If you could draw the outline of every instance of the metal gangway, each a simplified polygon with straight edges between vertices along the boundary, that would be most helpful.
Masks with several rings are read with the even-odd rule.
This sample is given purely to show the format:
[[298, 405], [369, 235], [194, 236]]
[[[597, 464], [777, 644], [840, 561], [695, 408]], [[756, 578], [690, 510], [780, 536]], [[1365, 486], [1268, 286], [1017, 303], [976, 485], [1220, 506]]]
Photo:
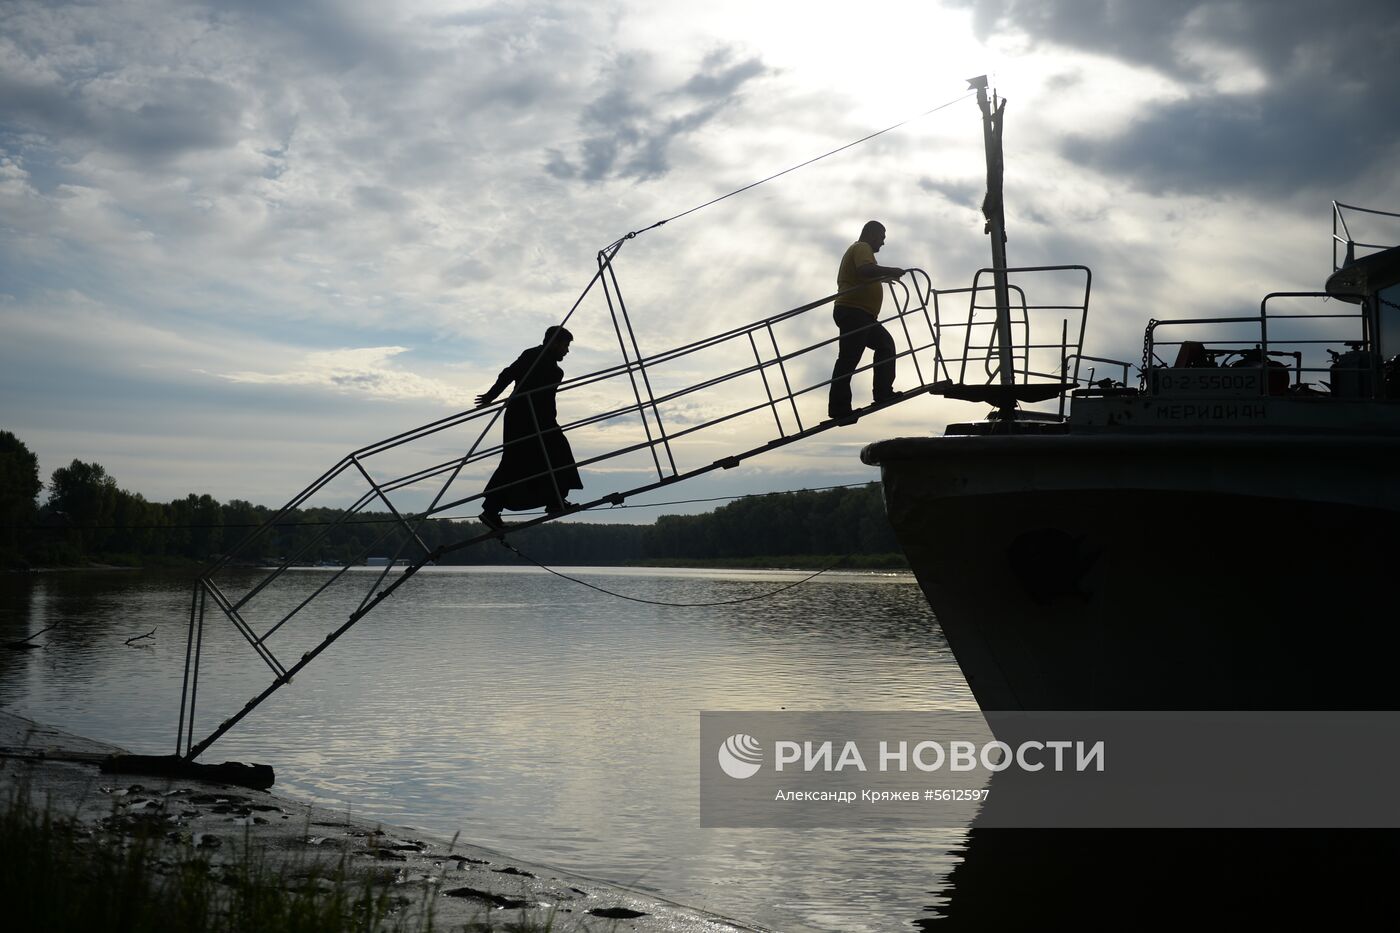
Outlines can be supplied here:
[[[600, 285], [621, 354], [617, 364], [562, 381], [557, 388], [560, 410], [594, 409], [559, 426], [577, 447], [587, 437], [612, 440], [577, 459], [574, 465], [594, 482], [610, 474], [629, 478], [625, 485], [557, 514], [537, 515], [511, 525], [506, 534], [571, 514], [608, 506], [756, 457], [847, 424], [867, 414], [928, 394], [1006, 405], [1008, 399], [995, 327], [992, 270], [981, 270], [970, 287], [939, 291], [924, 271], [912, 268], [887, 284], [884, 324], [895, 338], [900, 378], [916, 384], [838, 421], [824, 417], [831, 367], [839, 338], [827, 312], [840, 293], [659, 353], [643, 355], [614, 268], [623, 240], [598, 254], [599, 269], [584, 292]], [[452, 543], [429, 548], [419, 533], [424, 522], [459, 516], [482, 498], [485, 472], [502, 453], [497, 427], [508, 399], [460, 412], [347, 454], [201, 574], [193, 589], [176, 754], [192, 761], [421, 570], [454, 552], [497, 539], [500, 533], [484, 528]], [[1051, 398], [1076, 385], [1091, 279], [1082, 265], [1005, 269], [1013, 299], [1012, 397], [1026, 402]], [[272, 675], [267, 687], [197, 742], [195, 730], [206, 618], [220, 615], [237, 630]], [[325, 498], [348, 503], [244, 591], [229, 590], [266, 534]], [[391, 517], [360, 549], [320, 576], [285, 585], [290, 571], [304, 565], [331, 530], [374, 508]], [[306, 608], [337, 588], [354, 588], [355, 599], [343, 622], [313, 644], [286, 637]], [[1070, 277], [1073, 298], [1032, 304], [1019, 280], [1030, 277]], [[770, 424], [765, 441], [712, 456], [719, 444], [731, 444], [738, 424], [753, 431], [756, 418]], [[390, 546], [391, 555], [366, 587], [358, 568]], [[634, 469], [618, 473], [599, 472], [630, 460]], [[432, 455], [448, 446], [461, 452], [441, 460]], [[304, 651], [292, 661], [279, 640]], [[697, 374], [703, 363], [718, 361], [714, 374]], [[856, 386], [874, 364], [868, 362], [855, 371]], [[814, 330], [830, 335], [810, 342]]]
[[[909, 388], [837, 421], [825, 416], [838, 335], [828, 312], [840, 292], [663, 352], [644, 354], [616, 272], [619, 252], [640, 233], [699, 210], [694, 208], [620, 238], [597, 254], [597, 270], [561, 322], [567, 325], [586, 301], [611, 324], [617, 346], [617, 362], [539, 391], [556, 392], [559, 411], [585, 413], [559, 425], [572, 446], [587, 451], [571, 464], [551, 464], [542, 432], [512, 443], [540, 443], [546, 469], [518, 483], [550, 478], [561, 468], [577, 468], [594, 485], [610, 477], [618, 488], [557, 514], [538, 515], [500, 532], [473, 525], [462, 539], [430, 547], [423, 539], [424, 522], [469, 517], [502, 450], [497, 424], [511, 399], [469, 409], [354, 451], [341, 459], [197, 578], [192, 596], [175, 757], [192, 761], [424, 568], [455, 552], [564, 516], [601, 508], [769, 453], [926, 394], [991, 404], [1008, 420], [1018, 404], [1061, 398], [1079, 382], [1091, 277], [1084, 265], [1007, 267], [1001, 211], [1000, 123], [1006, 101], [989, 101], [985, 76], [970, 80], [982, 112], [988, 159], [988, 196], [983, 206], [993, 247], [993, 268], [979, 270], [968, 287], [939, 290], [925, 271], [911, 268], [886, 283], [883, 324], [894, 336], [899, 377]], [[201, 740], [194, 739], [207, 616], [223, 615], [271, 673], [271, 682]], [[335, 506], [334, 516], [247, 587], [241, 578], [273, 530], [325, 501]], [[322, 575], [292, 574], [331, 532], [373, 508], [388, 516], [380, 531]], [[324, 637], [298, 626], [313, 604], [344, 610]], [[349, 573], [389, 548], [378, 574]], [[873, 361], [852, 373], [857, 387]], [[750, 184], [701, 207], [755, 187]]]

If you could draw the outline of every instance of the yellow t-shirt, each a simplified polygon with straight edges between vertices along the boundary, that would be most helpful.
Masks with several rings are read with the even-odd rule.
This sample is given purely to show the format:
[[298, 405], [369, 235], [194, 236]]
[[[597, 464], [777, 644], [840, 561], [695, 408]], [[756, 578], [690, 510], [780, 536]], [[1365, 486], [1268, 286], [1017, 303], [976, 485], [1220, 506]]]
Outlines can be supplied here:
[[837, 279], [838, 292], [854, 286], [860, 287], [836, 298], [836, 303], [858, 307], [878, 319], [883, 297], [883, 287], [881, 281], [857, 277], [856, 270], [862, 266], [875, 263], [874, 253], [871, 244], [858, 240], [847, 249], [840, 263]]

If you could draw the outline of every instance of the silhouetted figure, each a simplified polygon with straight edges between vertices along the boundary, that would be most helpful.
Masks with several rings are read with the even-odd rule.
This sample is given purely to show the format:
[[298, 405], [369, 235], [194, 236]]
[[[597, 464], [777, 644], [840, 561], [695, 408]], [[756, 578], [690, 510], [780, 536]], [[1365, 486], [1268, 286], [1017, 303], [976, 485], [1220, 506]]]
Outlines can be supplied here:
[[848, 248], [842, 258], [837, 277], [838, 291], [852, 290], [839, 296], [834, 304], [833, 317], [841, 333], [838, 356], [832, 373], [828, 409], [829, 418], [838, 419], [851, 415], [851, 375], [857, 367], [864, 349], [868, 347], [874, 352], [874, 402], [878, 404], [894, 397], [895, 345], [892, 336], [878, 321], [883, 295], [882, 281], [903, 274], [903, 269], [876, 264], [874, 256], [885, 242], [886, 231], [881, 223], [871, 220], [864, 225], [859, 239]]
[[583, 488], [571, 449], [557, 420], [556, 390], [564, 375], [559, 363], [568, 354], [573, 335], [561, 326], [547, 327], [542, 345], [525, 350], [516, 361], [504, 370], [491, 388], [475, 399], [478, 407], [492, 403], [509, 384], [515, 383], [503, 417], [503, 448], [501, 462], [487, 484], [480, 520], [495, 531], [504, 527], [500, 515], [501, 509], [520, 510], [543, 507], [552, 515], [574, 507], [565, 497], [570, 490]]

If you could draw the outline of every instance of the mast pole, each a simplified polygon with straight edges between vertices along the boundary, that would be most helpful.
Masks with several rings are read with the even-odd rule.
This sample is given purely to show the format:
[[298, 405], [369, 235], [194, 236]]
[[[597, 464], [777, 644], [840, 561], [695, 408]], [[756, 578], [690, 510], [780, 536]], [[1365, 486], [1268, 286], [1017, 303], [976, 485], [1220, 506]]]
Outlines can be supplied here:
[[988, 84], [987, 75], [969, 79], [968, 84], [976, 90], [978, 104], [983, 116], [984, 143], [987, 167], [987, 188], [982, 207], [986, 222], [985, 231], [991, 238], [992, 263], [996, 306], [996, 333], [1000, 381], [1001, 385], [1011, 385], [1015, 382], [1005, 244], [1006, 240], [1003, 205], [1003, 173], [1002, 134], [1005, 99], [1001, 99], [993, 110], [987, 91]]

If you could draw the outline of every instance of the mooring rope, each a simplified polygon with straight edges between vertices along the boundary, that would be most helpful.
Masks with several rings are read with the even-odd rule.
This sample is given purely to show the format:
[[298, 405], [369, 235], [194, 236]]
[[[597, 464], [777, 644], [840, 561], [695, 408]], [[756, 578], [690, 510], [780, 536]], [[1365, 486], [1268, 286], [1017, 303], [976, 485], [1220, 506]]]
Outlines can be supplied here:
[[685, 603], [652, 600], [616, 592], [563, 573], [552, 568], [525, 554], [501, 536], [499, 540], [502, 545], [524, 560], [553, 575], [612, 597], [629, 601], [658, 606], [678, 608], [694, 608], [713, 607], [751, 602], [769, 598], [808, 582], [829, 571], [849, 559], [850, 555], [844, 555], [829, 565], [800, 580], [779, 587], [766, 593], [733, 599], [709, 602]]

